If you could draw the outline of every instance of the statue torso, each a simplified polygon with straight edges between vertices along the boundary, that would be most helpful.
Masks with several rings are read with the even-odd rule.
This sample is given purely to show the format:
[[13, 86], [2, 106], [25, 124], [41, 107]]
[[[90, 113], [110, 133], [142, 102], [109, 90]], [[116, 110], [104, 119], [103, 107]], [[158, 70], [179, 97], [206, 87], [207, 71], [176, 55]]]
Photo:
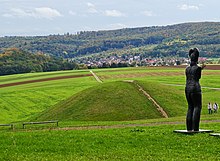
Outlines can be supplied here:
[[201, 77], [201, 67], [200, 67], [196, 65], [192, 65], [194, 66], [189, 66], [187, 67], [185, 72], [186, 76], [186, 91], [191, 92], [201, 92], [201, 88], [200, 85], [199, 80]]

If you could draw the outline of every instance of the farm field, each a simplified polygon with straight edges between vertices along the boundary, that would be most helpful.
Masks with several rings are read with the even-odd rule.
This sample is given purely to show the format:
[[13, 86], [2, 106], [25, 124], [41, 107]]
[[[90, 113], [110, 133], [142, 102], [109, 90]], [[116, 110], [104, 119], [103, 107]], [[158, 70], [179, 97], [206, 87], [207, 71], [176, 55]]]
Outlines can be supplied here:
[[[1, 151], [0, 160], [218, 160], [220, 154], [218, 150], [219, 138], [209, 136], [208, 134], [185, 135], [173, 133], [174, 129], [185, 129], [185, 115], [187, 108], [184, 92], [185, 79], [184, 72], [184, 68], [158, 67], [151, 67], [149, 68], [128, 68], [106, 69], [96, 69], [92, 71], [101, 79], [102, 83], [97, 82], [89, 70], [69, 71], [42, 73], [34, 73], [17, 75], [5, 76], [0, 77], [0, 124], [5, 123], [13, 123], [15, 126], [14, 130], [4, 127], [0, 127], [1, 134], [0, 147]], [[219, 112], [209, 116], [207, 109], [208, 102], [215, 102], [219, 103], [220, 93], [220, 70], [205, 69], [202, 74], [201, 83], [203, 94], [203, 105], [200, 128], [213, 130], [220, 133], [219, 118]], [[55, 120], [59, 120], [59, 127], [52, 125], [32, 125], [23, 130], [21, 124], [23, 121], [34, 121]], [[143, 91], [147, 92], [167, 114], [169, 118], [165, 118], [155, 106], [146, 96]], [[18, 84], [16, 82], [26, 82]]]
[[[9, 123], [37, 119], [41, 119], [40, 115], [46, 119], [54, 119], [54, 115], [58, 115], [58, 119], [71, 120], [84, 120], [103, 121], [110, 120], [115, 121], [147, 119], [152, 118], [158, 118], [153, 106], [138, 88], [136, 84], [140, 86], [154, 98], [161, 107], [167, 112], [169, 117], [184, 116], [186, 109], [186, 103], [184, 91], [185, 79], [184, 68], [158, 67], [151, 67], [147, 68], [126, 68], [104, 69], [97, 69], [92, 71], [104, 82], [98, 83], [89, 70], [69, 71], [23, 74], [4, 76], [0, 77], [0, 96], [0, 109], [1, 107], [0, 120], [1, 123]], [[203, 89], [203, 107], [202, 114], [206, 115], [207, 111], [206, 107], [209, 102], [218, 102], [220, 94], [218, 88], [220, 88], [220, 70], [210, 70], [208, 69], [203, 71], [201, 82]], [[135, 107], [143, 107], [142, 111], [143, 115], [139, 117], [132, 117], [133, 110], [140, 111]], [[74, 109], [79, 111], [78, 115], [84, 116], [80, 118], [73, 115], [67, 110]], [[111, 116], [109, 119], [103, 116], [102, 120], [98, 115], [103, 115], [103, 109], [105, 109], [105, 114]], [[120, 118], [123, 110], [130, 106], [125, 114], [127, 117]], [[146, 113], [151, 112], [150, 116], [146, 117]], [[97, 119], [91, 119], [95, 114]], [[83, 114], [80, 108], [85, 109]], [[69, 118], [65, 113], [70, 113]], [[120, 109], [115, 110], [118, 105]], [[114, 114], [116, 118], [111, 118]], [[108, 110], [113, 113], [107, 113]], [[88, 115], [91, 115], [90, 120]], [[60, 112], [61, 108], [63, 112]]]
[[[0, 99], [0, 105], [1, 109], [0, 120], [1, 123], [17, 122], [18, 121], [25, 120], [29, 117], [46, 109], [60, 101], [65, 99], [70, 96], [76, 93], [94, 85], [98, 83], [90, 76], [80, 76], [82, 77], [55, 80], [47, 81], [42, 81], [31, 83], [27, 83], [19, 85], [14, 85], [6, 87], [2, 87], [0, 91], [1, 98]], [[22, 82], [26, 81], [26, 78], [31, 79], [39, 80], [43, 77], [50, 77], [43, 73], [40, 74], [39, 79], [36, 75], [36, 73], [24, 75], [19, 76], [13, 75], [8, 78], [2, 77], [0, 78], [1, 82], [1, 85], [11, 83], [13, 78], [13, 82]], [[69, 75], [70, 72], [64, 73], [60, 75], [66, 75], [65, 74]], [[77, 73], [73, 70], [73, 76]], [[79, 71], [78, 75], [82, 73]], [[58, 76], [60, 74], [58, 71]], [[49, 74], [55, 74], [53, 73], [49, 73]], [[87, 74], [90, 72], [86, 72]]]

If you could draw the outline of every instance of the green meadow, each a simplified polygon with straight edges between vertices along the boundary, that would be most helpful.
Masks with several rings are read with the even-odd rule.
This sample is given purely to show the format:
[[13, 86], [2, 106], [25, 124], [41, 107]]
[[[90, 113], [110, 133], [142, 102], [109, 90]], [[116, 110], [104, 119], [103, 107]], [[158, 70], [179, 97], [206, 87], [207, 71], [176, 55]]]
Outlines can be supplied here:
[[[218, 160], [220, 156], [218, 148], [219, 142], [219, 138], [210, 136], [206, 133], [202, 133], [193, 135], [186, 135], [173, 133], [173, 130], [180, 129], [185, 129], [185, 116], [187, 108], [187, 104], [184, 91], [185, 81], [184, 68], [158, 67], [149, 67], [147, 68], [128, 68], [106, 69], [94, 69], [93, 71], [102, 81], [102, 83], [97, 82], [95, 78], [91, 74], [89, 70], [81, 70], [23, 74], [6, 76], [0, 76], [0, 86], [6, 84], [35, 80], [35, 82], [3, 87], [0, 88], [0, 124], [5, 124], [14, 123], [14, 130], [9, 127], [0, 127], [0, 160], [170, 160]], [[208, 102], [220, 102], [220, 70], [204, 70], [202, 74], [201, 83], [203, 94], [203, 103], [200, 129], [210, 129], [220, 133], [219, 118], [220, 114], [216, 113], [209, 115], [207, 109]], [[35, 121], [46, 121], [49, 120], [59, 120], [59, 128], [55, 124], [33, 125], [27, 125], [25, 129], [22, 128], [22, 122]], [[169, 118], [164, 118], [154, 105], [139, 88], [140, 87], [150, 95], [167, 114]], [[73, 76], [68, 78], [49, 80], [44, 79], [51, 78], [64, 77], [67, 76]]]
[[[183, 125], [159, 125], [157, 126], [126, 128], [102, 129], [78, 130], [40, 130], [8, 132], [1, 132], [0, 148], [1, 152], [0, 159], [3, 160], [61, 160], [168, 160], [166, 161], [175, 160], [218, 160], [220, 156], [218, 146], [219, 148], [219, 138], [212, 137], [207, 134], [186, 135], [173, 133], [171, 130], [183, 128]], [[216, 130], [220, 130], [218, 123], [211, 123], [202, 125], [205, 128]]]
[[[48, 108], [57, 103], [83, 90], [92, 86], [97, 85], [97, 82], [91, 77], [80, 77], [82, 78], [64, 79], [34, 83], [31, 83], [15, 86], [1, 88], [0, 93], [1, 97], [0, 98], [0, 109], [1, 107], [0, 122], [3, 123], [8, 123], [12, 122], [23, 121], [36, 114], [43, 111]], [[72, 73], [74, 75], [83, 73], [80, 71], [76, 72], [72, 71], [71, 73], [69, 72], [55, 73], [39, 73], [39, 78], [37, 73], [30, 74], [16, 75], [0, 77], [1, 84], [5, 84], [13, 82], [21, 82], [26, 80], [35, 79], [35, 80], [40, 79], [47, 77], [64, 75], [68, 75]], [[87, 75], [90, 72], [86, 71]]]

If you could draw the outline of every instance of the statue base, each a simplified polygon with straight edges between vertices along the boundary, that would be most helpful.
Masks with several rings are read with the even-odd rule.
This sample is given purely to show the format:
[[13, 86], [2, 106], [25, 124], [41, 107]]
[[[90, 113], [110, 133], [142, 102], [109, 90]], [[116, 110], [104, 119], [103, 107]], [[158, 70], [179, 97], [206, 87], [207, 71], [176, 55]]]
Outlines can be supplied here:
[[213, 132], [213, 130], [209, 130], [199, 129], [199, 131], [194, 131], [180, 130], [175, 130], [172, 132], [178, 133], [189, 134], [202, 133], [208, 133]]
[[211, 133], [210, 136], [213, 136], [220, 137], [220, 133]]

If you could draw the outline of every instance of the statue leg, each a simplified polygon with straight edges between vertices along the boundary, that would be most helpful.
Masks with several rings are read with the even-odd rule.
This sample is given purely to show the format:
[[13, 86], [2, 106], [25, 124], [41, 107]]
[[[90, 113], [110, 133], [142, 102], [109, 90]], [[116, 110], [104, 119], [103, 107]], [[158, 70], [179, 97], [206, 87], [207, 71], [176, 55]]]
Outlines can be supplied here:
[[197, 92], [199, 93], [193, 93], [193, 97], [192, 95], [193, 99], [194, 108], [193, 115], [193, 127], [194, 131], [199, 131], [200, 116], [201, 112], [202, 104], [202, 96], [201, 92]]
[[192, 131], [193, 129], [193, 114], [194, 108], [192, 99], [191, 94], [190, 92], [185, 91], [185, 93], [188, 105], [188, 109], [186, 117], [186, 121], [187, 131]]

